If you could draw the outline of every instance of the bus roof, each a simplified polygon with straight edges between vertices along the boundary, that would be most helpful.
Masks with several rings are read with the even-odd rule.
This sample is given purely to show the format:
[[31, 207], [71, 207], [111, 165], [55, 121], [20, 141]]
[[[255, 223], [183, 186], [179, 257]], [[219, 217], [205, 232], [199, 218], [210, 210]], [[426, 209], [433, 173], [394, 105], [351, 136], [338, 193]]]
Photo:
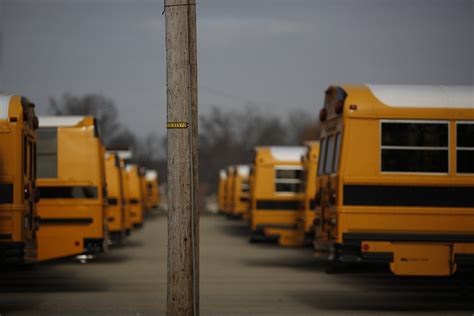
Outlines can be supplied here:
[[128, 164], [125, 168], [127, 172], [129, 172], [133, 170], [133, 169], [137, 169], [138, 171], [138, 165], [134, 164]]
[[219, 172], [219, 176], [221, 179], [225, 179], [227, 178], [227, 174], [225, 169], [221, 169]]
[[302, 156], [307, 153], [307, 148], [303, 146], [259, 146], [255, 148], [257, 152], [261, 150], [268, 150], [275, 160], [282, 161], [300, 161]]
[[0, 119], [8, 119], [9, 107], [11, 96], [7, 95], [0, 95]]
[[249, 176], [250, 172], [250, 166], [248, 165], [237, 165], [236, 168], [237, 175], [244, 176]]
[[133, 152], [129, 150], [109, 150], [109, 152], [117, 154], [119, 158], [124, 160], [133, 158]]
[[431, 108], [465, 108], [474, 109], [474, 86], [437, 86], [415, 85], [378, 85], [368, 84], [367, 86], [371, 91], [374, 96], [387, 106], [396, 107], [408, 107]]
[[88, 118], [92, 118], [91, 123], [86, 125], [93, 125], [93, 117], [91, 116], [43, 116], [39, 117], [39, 126], [42, 127], [71, 127], [79, 125], [81, 123], [85, 123], [84, 120]]
[[342, 117], [382, 119], [382, 118], [424, 120], [449, 120], [474, 119], [474, 86], [443, 86], [409, 85], [381, 85], [367, 84], [355, 85], [345, 84], [337, 86], [330, 86], [325, 93], [324, 107], [320, 113], [320, 121], [330, 120]]
[[106, 159], [113, 156], [116, 156], [116, 153], [108, 151], [105, 152], [105, 157]]
[[151, 181], [153, 181], [157, 179], [158, 175], [157, 171], [155, 170], [147, 170], [145, 175], [146, 179], [146, 180]]

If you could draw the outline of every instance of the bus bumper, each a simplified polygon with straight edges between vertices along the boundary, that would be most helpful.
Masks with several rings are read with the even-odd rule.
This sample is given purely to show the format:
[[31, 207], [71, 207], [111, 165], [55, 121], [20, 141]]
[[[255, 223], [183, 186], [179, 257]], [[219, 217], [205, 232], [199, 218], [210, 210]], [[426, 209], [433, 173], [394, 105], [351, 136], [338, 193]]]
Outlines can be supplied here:
[[435, 235], [391, 234], [390, 238], [384, 238], [382, 234], [349, 234], [343, 234], [343, 244], [336, 244], [334, 253], [340, 262], [386, 263], [390, 265], [390, 269], [395, 275], [432, 276], [449, 276], [455, 273], [458, 267], [474, 266], [474, 236], [448, 235], [437, 234]]

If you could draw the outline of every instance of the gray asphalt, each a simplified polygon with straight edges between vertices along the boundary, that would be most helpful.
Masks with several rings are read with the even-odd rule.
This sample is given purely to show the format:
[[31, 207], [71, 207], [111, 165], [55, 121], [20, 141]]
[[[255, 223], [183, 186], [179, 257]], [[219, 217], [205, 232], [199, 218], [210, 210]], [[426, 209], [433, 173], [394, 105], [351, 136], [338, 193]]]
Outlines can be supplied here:
[[[330, 275], [324, 272], [324, 262], [313, 257], [311, 249], [283, 249], [271, 244], [248, 244], [246, 224], [216, 216], [202, 216], [201, 221], [201, 315], [455, 315], [474, 315], [474, 297], [472, 282], [466, 287], [464, 278], [441, 279], [437, 278], [396, 278], [384, 268], [366, 267], [352, 267], [343, 273]], [[158, 215], [150, 219], [143, 229], [133, 234], [124, 247], [114, 249], [84, 264], [72, 258], [21, 269], [2, 271], [0, 275], [0, 315], [164, 315], [166, 308], [166, 216]]]

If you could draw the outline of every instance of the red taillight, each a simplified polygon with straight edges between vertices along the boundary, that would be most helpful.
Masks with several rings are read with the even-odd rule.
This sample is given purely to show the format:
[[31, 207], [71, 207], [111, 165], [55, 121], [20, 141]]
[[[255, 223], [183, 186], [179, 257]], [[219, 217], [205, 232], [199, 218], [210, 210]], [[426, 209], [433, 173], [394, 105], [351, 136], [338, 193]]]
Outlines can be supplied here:
[[362, 246], [362, 250], [365, 252], [369, 251], [369, 247], [370, 248], [368, 244], [363, 244]]
[[343, 102], [341, 101], [337, 101], [335, 105], [335, 113], [338, 114], [342, 113], [343, 111]]
[[319, 118], [321, 122], [325, 121], [327, 116], [327, 111], [324, 107], [323, 110], [322, 108], [319, 114]]

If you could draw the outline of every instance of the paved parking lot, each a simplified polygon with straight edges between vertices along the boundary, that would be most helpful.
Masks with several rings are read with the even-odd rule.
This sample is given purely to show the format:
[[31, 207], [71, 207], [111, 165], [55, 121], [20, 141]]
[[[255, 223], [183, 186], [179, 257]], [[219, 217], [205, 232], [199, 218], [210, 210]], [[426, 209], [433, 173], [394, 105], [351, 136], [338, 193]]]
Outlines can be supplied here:
[[[230, 221], [221, 217], [208, 215], [201, 217], [201, 315], [422, 315], [474, 315], [473, 281], [466, 285], [465, 279], [409, 278], [396, 278], [383, 268], [370, 268], [356, 267], [344, 273], [329, 275], [324, 272], [324, 263], [314, 258], [310, 249], [283, 249], [271, 244], [248, 244], [246, 225], [238, 221]], [[117, 248], [86, 263], [71, 259], [39, 265], [19, 270], [2, 271], [0, 275], [0, 315], [164, 315], [166, 307], [166, 216], [156, 215], [148, 221], [143, 229], [132, 235], [125, 246]]]

